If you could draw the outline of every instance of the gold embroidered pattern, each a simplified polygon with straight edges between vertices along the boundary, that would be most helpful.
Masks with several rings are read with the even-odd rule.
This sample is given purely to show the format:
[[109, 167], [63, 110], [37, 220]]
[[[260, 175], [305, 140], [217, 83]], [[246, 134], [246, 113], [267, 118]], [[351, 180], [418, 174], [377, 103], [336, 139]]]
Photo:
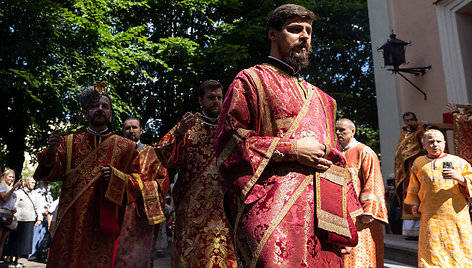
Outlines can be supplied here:
[[300, 132], [300, 138], [313, 138], [318, 139], [318, 135], [314, 131], [308, 130], [304, 130]]
[[[326, 211], [321, 207], [321, 174], [317, 172], [315, 177], [316, 181], [316, 194], [317, 198], [316, 199], [318, 223], [320, 228], [329, 231], [352, 238], [351, 236], [347, 219], [347, 188], [345, 183], [343, 186], [342, 202], [343, 210], [343, 216], [342, 218]], [[341, 168], [345, 170], [347, 177], [347, 172], [345, 168]], [[334, 165], [330, 166], [334, 168]], [[319, 213], [322, 213], [321, 217]]]
[[218, 177], [214, 147], [215, 125], [205, 124], [194, 124], [182, 138], [182, 140], [176, 141], [174, 129], [167, 133], [157, 148], [156, 152], [163, 161], [163, 165], [170, 167], [179, 167], [179, 177], [173, 189], [176, 218], [172, 249], [173, 250], [172, 263], [185, 267], [236, 267], [236, 258], [228, 224], [223, 212], [223, 193], [222, 180]]
[[292, 125], [294, 118], [292, 117], [288, 117], [290, 118], [286, 118], [276, 119], [274, 122], [278, 129], [287, 129]]
[[126, 174], [123, 173], [112, 167], [112, 171], [110, 179], [105, 195], [106, 198], [118, 205], [122, 205], [125, 191], [127, 183], [127, 179]]
[[341, 167], [333, 165], [332, 164], [330, 168], [329, 169], [319, 175], [330, 181], [339, 185], [344, 185], [347, 177], [348, 177], [347, 170], [346, 168]]
[[71, 170], [72, 154], [73, 138], [73, 134], [71, 134], [67, 136], [66, 135], [65, 139], [67, 151], [66, 160], [66, 174], [70, 172]]
[[325, 211], [320, 208], [317, 208], [317, 214], [319, 227], [325, 230], [333, 232], [347, 237], [351, 238], [351, 234], [349, 229], [349, 225], [347, 219], [338, 216]]
[[[267, 152], [266, 156], [259, 166], [256, 172], [249, 182], [246, 185], [242, 192], [245, 197], [249, 191], [260, 176], [267, 165], [269, 161], [273, 154], [275, 148], [280, 139], [281, 138], [275, 137], [274, 138]], [[308, 110], [309, 105], [313, 96], [313, 92], [310, 90], [308, 97], [300, 111], [290, 127], [290, 128], [285, 134], [283, 138], [289, 139], [298, 127], [302, 119], [306, 114]], [[244, 206], [243, 204], [236, 218], [234, 232], [236, 238], [236, 234], [240, 219], [244, 210]], [[302, 192], [302, 191], [295, 193], [290, 197], [294, 199], [294, 203]], [[264, 235], [267, 235], [267, 240], [275, 229], [275, 225], [272, 230], [267, 230]], [[252, 263], [257, 262], [258, 255], [252, 258]], [[258, 86], [257, 89], [261, 89]]]
[[373, 200], [376, 202], [381, 203], [379, 204], [385, 205], [385, 200], [383, 198], [379, 198], [377, 195], [373, 194], [363, 194], [365, 195], [360, 195], [359, 199], [360, 201]]
[[255, 173], [248, 183], [247, 183], [242, 192], [244, 196], [246, 196], [252, 188], [255, 183], [259, 178], [265, 168], [270, 160], [271, 157], [280, 139], [281, 138], [275, 137], [271, 143], [267, 151], [265, 158], [263, 159]]
[[[451, 116], [453, 116], [453, 122], [455, 126], [455, 129], [458, 130], [460, 127], [460, 115], [457, 113], [455, 113]], [[455, 131], [454, 132], [454, 138], [453, 136], [454, 144], [454, 148], [458, 148], [459, 144], [459, 134], [458, 136], [459, 131]]]
[[263, 248], [270, 236], [274, 231], [294, 204], [303, 192], [313, 179], [313, 175], [310, 175], [305, 177], [305, 178], [295, 191], [293, 195], [291, 195], [289, 199], [280, 212], [271, 223], [268, 228], [265, 232], [254, 254], [250, 267], [255, 267], [257, 261]]
[[[331, 146], [331, 142], [333, 139], [333, 132], [330, 131], [328, 116], [327, 114], [326, 107], [320, 93], [319, 92], [318, 88], [315, 87], [314, 90], [317, 94], [323, 108], [324, 114], [325, 114], [326, 122], [326, 126], [328, 137], [327, 142], [329, 146]], [[335, 112], [336, 110], [336, 106], [334, 110]], [[328, 146], [327, 147], [328, 149]]]
[[[144, 181], [144, 187], [142, 193], [143, 200], [145, 205], [144, 206], [148, 221], [150, 225], [158, 224], [166, 220], [164, 213], [160, 204], [161, 202], [161, 198], [159, 189], [157, 181]], [[150, 212], [151, 207], [155, 209]]]

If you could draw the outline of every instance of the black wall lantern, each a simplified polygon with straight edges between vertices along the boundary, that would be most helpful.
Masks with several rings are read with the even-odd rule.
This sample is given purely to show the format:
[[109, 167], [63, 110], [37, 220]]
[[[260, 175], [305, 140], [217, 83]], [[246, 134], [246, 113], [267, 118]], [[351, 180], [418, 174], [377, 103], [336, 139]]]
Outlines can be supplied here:
[[392, 71], [393, 75], [398, 73], [401, 76], [423, 94], [426, 101], [427, 97], [425, 93], [402, 74], [402, 72], [414, 74], [416, 76], [425, 74], [427, 69], [431, 69], [431, 66], [426, 67], [404, 68], [400, 68], [398, 67], [406, 62], [405, 57], [405, 46], [411, 44], [396, 38], [396, 35], [392, 33], [389, 40], [377, 50], [383, 50], [384, 64], [386, 66], [393, 66], [393, 68], [386, 70]]

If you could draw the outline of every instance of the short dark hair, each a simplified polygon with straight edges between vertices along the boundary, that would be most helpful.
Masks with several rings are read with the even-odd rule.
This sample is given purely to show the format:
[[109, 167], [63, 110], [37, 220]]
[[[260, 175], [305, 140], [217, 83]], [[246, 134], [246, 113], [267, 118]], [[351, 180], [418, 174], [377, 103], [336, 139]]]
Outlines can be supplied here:
[[142, 128], [141, 121], [139, 118], [133, 117], [128, 117], [123, 121], [123, 125], [126, 121], [130, 120], [134, 120], [138, 121], [139, 127]]
[[403, 114], [402, 119], [405, 119], [406, 116], [414, 115], [413, 116], [416, 121], [417, 119], [416, 115], [412, 112], [407, 112]]
[[219, 81], [215, 80], [206, 80], [201, 84], [199, 92], [199, 97], [203, 98], [205, 93], [206, 89], [216, 89], [223, 88], [223, 86]]
[[282, 25], [288, 20], [294, 18], [299, 18], [303, 20], [308, 20], [312, 22], [314, 20], [315, 16], [313, 12], [302, 6], [294, 4], [285, 4], [276, 8], [270, 15], [266, 25], [266, 34], [271, 27], [279, 31], [282, 29]]

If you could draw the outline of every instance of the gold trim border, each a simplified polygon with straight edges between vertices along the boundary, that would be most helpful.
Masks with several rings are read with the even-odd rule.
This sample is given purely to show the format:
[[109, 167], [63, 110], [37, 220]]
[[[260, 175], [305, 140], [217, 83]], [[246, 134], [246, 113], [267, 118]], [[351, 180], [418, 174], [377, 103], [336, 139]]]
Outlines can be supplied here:
[[301, 195], [305, 189], [313, 179], [313, 175], [310, 175], [305, 177], [305, 178], [302, 182], [297, 188], [294, 193], [287, 202], [282, 208], [275, 218], [271, 223], [266, 231], [263, 236], [256, 250], [251, 263], [250, 267], [255, 267], [258, 259], [262, 251], [262, 250], [269, 238], [275, 230], [276, 228], [281, 222], [291, 208]]

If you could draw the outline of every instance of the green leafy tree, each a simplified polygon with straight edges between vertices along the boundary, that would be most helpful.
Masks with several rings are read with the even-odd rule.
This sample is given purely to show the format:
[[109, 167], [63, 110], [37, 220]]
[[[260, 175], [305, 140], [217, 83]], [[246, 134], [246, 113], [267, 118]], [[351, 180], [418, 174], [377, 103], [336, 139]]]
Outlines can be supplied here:
[[378, 123], [374, 77], [367, 5], [367, 1], [355, 0], [344, 1], [339, 0], [314, 1], [313, 8], [317, 17], [313, 25], [313, 48], [314, 52], [313, 63], [306, 72], [308, 80], [322, 89], [337, 100], [338, 108], [338, 117], [345, 117], [353, 120], [357, 127], [356, 138], [373, 148], [376, 152], [380, 152], [378, 137]]
[[[0, 1], [0, 108], [2, 113], [0, 135], [0, 161], [18, 171], [23, 167], [23, 151], [34, 153], [45, 146], [49, 131], [59, 128], [71, 132], [83, 128], [85, 121], [80, 113], [76, 97], [84, 87], [98, 80], [105, 81], [114, 100], [113, 129], [120, 134], [122, 121], [128, 116], [140, 117], [145, 127], [143, 142], [153, 144], [175, 124], [186, 111], [201, 111], [197, 101], [199, 84], [208, 79], [218, 79], [227, 87], [239, 71], [264, 61], [269, 51], [269, 44], [265, 34], [265, 22], [270, 12], [286, 1], [222, 0], [144, 0], [139, 1], [71, 0], [62, 1], [38, 0], [20, 0], [16, 1]], [[378, 151], [377, 117], [366, 0], [318, 0], [314, 1], [293, 1], [314, 11], [317, 17], [313, 25], [313, 52], [312, 65], [303, 74], [307, 80], [323, 89], [338, 101], [338, 115], [352, 119], [358, 126], [358, 138]]]
[[[4, 163], [20, 173], [24, 160], [24, 151], [35, 152], [44, 145], [48, 134], [53, 129], [66, 127], [67, 132], [77, 130], [85, 124], [79, 111], [76, 98], [83, 86], [90, 85], [97, 80], [106, 81], [110, 89], [110, 94], [114, 97], [115, 127], [121, 124], [119, 115], [132, 113], [134, 109], [116, 93], [113, 82], [120, 78], [137, 83], [152, 79], [141, 66], [149, 63], [166, 64], [158, 59], [159, 44], [152, 42], [143, 33], [148, 26], [144, 24], [135, 25], [121, 21], [121, 14], [137, 6], [144, 6], [146, 2], [132, 1], [54, 1], [38, 0], [0, 1], [0, 34], [1, 42], [0, 51], [1, 65], [0, 104], [2, 115], [0, 122], [4, 127], [0, 131], [0, 141], [6, 152]], [[31, 140], [26, 140], [27, 135]]]

